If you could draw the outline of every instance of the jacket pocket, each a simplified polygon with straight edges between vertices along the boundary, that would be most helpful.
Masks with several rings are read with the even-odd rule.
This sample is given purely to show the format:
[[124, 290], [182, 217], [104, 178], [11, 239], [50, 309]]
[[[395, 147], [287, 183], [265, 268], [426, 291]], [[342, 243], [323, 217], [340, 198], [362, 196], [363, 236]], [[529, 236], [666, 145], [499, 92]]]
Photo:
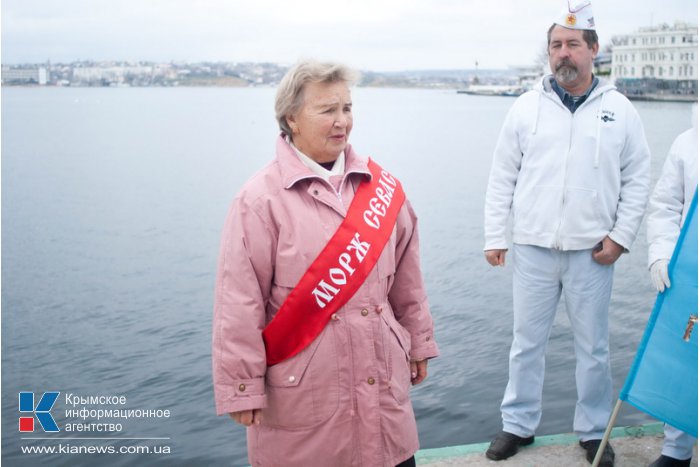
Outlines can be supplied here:
[[601, 212], [603, 208], [599, 201], [597, 191], [591, 189], [577, 188], [568, 188], [566, 192], [566, 201], [562, 231], [563, 229], [567, 234], [578, 235], [588, 232], [597, 231], [604, 227]]
[[522, 194], [516, 197], [513, 211], [514, 215], [514, 231], [518, 232], [533, 233], [550, 233], [555, 231], [561, 210], [562, 197], [561, 199], [562, 190], [560, 187], [552, 186], [539, 185], [534, 188], [532, 192], [526, 195]]
[[274, 272], [270, 293], [268, 315], [268, 319], [271, 319], [273, 315], [277, 312], [289, 294], [299, 282], [308, 268], [303, 257], [287, 258], [277, 258], [275, 263]]
[[291, 289], [295, 287], [309, 266], [304, 266], [305, 260], [301, 257], [294, 257], [292, 258], [276, 259], [273, 279], [273, 283], [278, 286]]
[[410, 353], [411, 337], [407, 330], [400, 325], [393, 316], [393, 313], [390, 308], [381, 313], [382, 334], [384, 347], [384, 352], [387, 369], [387, 376], [389, 383], [389, 391], [398, 403], [402, 404], [408, 400], [411, 383], [410, 370]]
[[330, 418], [336, 412], [339, 402], [339, 375], [334, 331], [332, 326], [326, 326], [322, 333], [303, 351], [291, 358], [268, 368], [266, 374], [267, 408], [263, 410], [263, 424], [276, 427], [292, 429], [310, 427], [323, 422]]
[[[396, 271], [396, 256], [395, 252], [396, 246], [396, 227], [394, 231], [385, 246], [377, 261], [373, 274], [376, 274], [376, 290], [370, 289], [370, 295], [377, 297], [386, 297], [393, 283], [394, 276]], [[373, 283], [373, 281], [368, 280], [364, 283]], [[374, 277], [370, 274], [370, 278]]]

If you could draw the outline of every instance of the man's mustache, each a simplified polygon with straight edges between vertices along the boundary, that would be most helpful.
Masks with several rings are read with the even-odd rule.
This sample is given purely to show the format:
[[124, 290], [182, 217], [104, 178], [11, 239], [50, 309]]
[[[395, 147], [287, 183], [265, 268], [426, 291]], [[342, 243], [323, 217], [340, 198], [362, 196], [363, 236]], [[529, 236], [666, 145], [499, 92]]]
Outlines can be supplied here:
[[561, 68], [566, 67], [573, 68], [571, 69], [577, 70], [577, 68], [575, 64], [567, 59], [564, 59], [556, 65], [556, 71], [559, 71]]

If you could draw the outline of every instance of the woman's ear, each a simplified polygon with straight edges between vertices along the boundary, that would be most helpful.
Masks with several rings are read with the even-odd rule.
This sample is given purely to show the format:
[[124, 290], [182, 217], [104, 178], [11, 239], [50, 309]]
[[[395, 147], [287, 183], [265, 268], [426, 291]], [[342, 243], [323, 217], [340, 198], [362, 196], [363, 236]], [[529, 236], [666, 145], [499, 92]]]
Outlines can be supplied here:
[[295, 116], [291, 115], [285, 117], [288, 125], [290, 129], [291, 129], [293, 134], [298, 134], [299, 130], [298, 129], [298, 125], [297, 125]]

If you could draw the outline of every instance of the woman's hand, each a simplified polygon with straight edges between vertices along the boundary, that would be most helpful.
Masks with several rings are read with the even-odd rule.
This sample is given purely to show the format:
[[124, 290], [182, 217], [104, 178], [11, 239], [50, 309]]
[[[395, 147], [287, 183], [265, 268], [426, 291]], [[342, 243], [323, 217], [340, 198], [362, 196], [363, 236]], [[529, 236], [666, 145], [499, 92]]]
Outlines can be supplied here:
[[262, 413], [260, 409], [253, 409], [249, 410], [245, 410], [237, 412], [233, 412], [229, 413], [230, 416], [235, 422], [245, 426], [250, 426], [253, 424], [260, 424], [262, 419]]
[[427, 376], [428, 359], [417, 361], [410, 361], [411, 375], [411, 379], [412, 385], [417, 385], [421, 383]]

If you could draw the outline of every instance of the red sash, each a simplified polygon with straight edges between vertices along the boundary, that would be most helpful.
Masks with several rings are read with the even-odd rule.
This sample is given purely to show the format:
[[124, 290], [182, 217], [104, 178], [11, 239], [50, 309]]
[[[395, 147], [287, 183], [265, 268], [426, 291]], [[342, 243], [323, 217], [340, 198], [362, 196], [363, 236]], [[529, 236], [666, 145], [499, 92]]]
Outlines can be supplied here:
[[372, 178], [360, 184], [350, 205], [347, 215], [331, 239], [307, 270], [281, 306], [277, 313], [263, 331], [267, 360], [267, 364], [271, 366], [295, 355], [306, 347], [320, 334], [332, 315], [348, 301], [365, 281], [378, 259], [391, 234], [399, 212], [405, 198], [400, 182], [370, 159], [367, 164]]

